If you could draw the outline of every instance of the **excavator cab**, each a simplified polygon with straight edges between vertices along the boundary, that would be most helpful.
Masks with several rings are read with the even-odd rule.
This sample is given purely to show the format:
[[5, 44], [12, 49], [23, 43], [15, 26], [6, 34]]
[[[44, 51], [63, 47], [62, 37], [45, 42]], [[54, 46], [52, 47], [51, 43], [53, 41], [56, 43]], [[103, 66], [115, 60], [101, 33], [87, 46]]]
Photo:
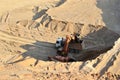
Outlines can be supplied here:
[[[76, 33], [69, 35], [66, 36], [66, 39], [60, 38], [57, 39], [56, 42], [57, 54], [63, 56], [67, 56], [68, 53], [79, 53], [82, 49], [82, 45], [81, 45], [83, 41], [83, 40], [80, 39], [80, 34]], [[59, 44], [59, 48], [58, 46]], [[68, 42], [68, 40], [69, 40], [69, 41]]]

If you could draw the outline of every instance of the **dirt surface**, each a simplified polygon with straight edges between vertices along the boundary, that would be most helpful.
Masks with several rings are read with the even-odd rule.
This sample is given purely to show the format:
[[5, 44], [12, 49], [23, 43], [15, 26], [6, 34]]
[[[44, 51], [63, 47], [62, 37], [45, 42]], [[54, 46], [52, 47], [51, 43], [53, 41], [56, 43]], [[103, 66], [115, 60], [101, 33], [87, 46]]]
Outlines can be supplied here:
[[[9, 1], [5, 0], [1, 0], [0, 7], [0, 63], [0, 80], [57, 80], [119, 80], [120, 78], [119, 61], [120, 63], [120, 36], [119, 17], [120, 13], [119, 12], [119, 6], [120, 0], [113, 0], [115, 1], [109, 0], [104, 1], [102, 0], [33, 0], [29, 1], [25, 0], [15, 0]], [[80, 53], [76, 54], [70, 53], [71, 57], [76, 59], [77, 61], [73, 62], [69, 62], [49, 61], [47, 56], [55, 56], [56, 54], [55, 42], [58, 37], [64, 37], [68, 34], [74, 33], [72, 32], [77, 32], [81, 34], [83, 41], [82, 45], [83, 49]]]

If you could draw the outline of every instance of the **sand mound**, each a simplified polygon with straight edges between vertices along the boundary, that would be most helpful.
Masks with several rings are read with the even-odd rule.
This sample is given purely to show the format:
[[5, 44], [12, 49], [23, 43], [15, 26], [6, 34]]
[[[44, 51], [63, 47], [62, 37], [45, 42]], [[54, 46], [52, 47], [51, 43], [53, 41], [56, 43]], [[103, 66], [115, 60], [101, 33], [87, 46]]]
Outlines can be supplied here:
[[[119, 58], [117, 58], [119, 56], [119, 53], [120, 53], [120, 46], [119, 47], [120, 39], [119, 39], [115, 42], [115, 44], [111, 50], [107, 51], [107, 53], [103, 55], [103, 56], [100, 62], [99, 62], [99, 64], [96, 66], [96, 70], [99, 71], [100, 73], [103, 73], [106, 72], [107, 70], [114, 73], [117, 73], [119, 74], [120, 71], [118, 70], [117, 66], [120, 66], [118, 65], [116, 66], [116, 64], [115, 63], [119, 63], [117, 61], [119, 61]], [[114, 71], [111, 70], [114, 69]], [[106, 64], [107, 61], [107, 64]], [[116, 67], [115, 66], [116, 66]]]
[[[94, 5], [96, 5], [96, 1], [95, 0], [89, 1], [91, 0], [87, 1], [82, 1], [76, 0], [78, 1], [67, 0], [65, 3], [58, 7], [49, 9], [46, 13], [46, 15], [44, 15], [41, 21], [41, 24], [46, 27], [50, 29], [51, 31], [56, 32], [71, 32], [69, 33], [77, 32], [81, 33], [82, 36], [84, 36], [91, 32], [97, 31], [98, 30], [104, 26], [104, 22], [103, 24], [101, 16], [100, 13], [102, 12]], [[70, 5], [73, 3], [75, 3], [75, 5]], [[85, 5], [88, 4], [89, 4], [90, 2], [90, 5]], [[94, 6], [89, 6], [92, 5]], [[83, 15], [84, 13], [84, 17]]]

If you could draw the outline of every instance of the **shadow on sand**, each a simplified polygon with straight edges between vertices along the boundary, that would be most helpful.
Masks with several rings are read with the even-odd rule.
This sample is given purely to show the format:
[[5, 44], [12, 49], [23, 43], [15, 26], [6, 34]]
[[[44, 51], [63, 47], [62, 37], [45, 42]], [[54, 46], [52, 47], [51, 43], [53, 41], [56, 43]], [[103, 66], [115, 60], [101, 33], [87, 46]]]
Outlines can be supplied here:
[[104, 22], [107, 27], [112, 30], [120, 34], [120, 7], [119, 3], [120, 5], [120, 0], [97, 0], [97, 5], [96, 5], [100, 10], [101, 8], [102, 14], [101, 15]]
[[57, 7], [65, 3], [67, 1], [65, 0], [59, 0], [61, 1], [57, 3], [55, 7]]
[[[22, 48], [26, 50], [27, 51], [21, 54], [16, 55], [10, 59], [9, 60], [9, 64], [11, 64], [23, 61], [30, 58], [34, 58], [36, 60], [35, 65], [36, 65], [39, 60], [47, 61], [48, 60], [48, 56], [55, 56], [56, 54], [55, 44], [47, 42], [37, 41], [36, 42], [32, 44], [28, 44], [20, 46]], [[19, 57], [21, 56], [23, 57], [18, 60], [15, 60]]]
[[44, 9], [39, 12], [35, 13], [35, 15], [34, 15], [32, 20], [35, 20], [41, 17], [46, 13], [47, 9]]
[[104, 53], [113, 47], [114, 43], [120, 36], [120, 35], [110, 30], [105, 27], [103, 27], [103, 28], [99, 30], [92, 33], [90, 33], [86, 36], [83, 38], [83, 45], [81, 45], [85, 47], [84, 48], [82, 51], [81, 50], [79, 54], [75, 54], [74, 56], [74, 54], [70, 55], [72, 56], [78, 61], [84, 61], [91, 60], [97, 58], [100, 54]]

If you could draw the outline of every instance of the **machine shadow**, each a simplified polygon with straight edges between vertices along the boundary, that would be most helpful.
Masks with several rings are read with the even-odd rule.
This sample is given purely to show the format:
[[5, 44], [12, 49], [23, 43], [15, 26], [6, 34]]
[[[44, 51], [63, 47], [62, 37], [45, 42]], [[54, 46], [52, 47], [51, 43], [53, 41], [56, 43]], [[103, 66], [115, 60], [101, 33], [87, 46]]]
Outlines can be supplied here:
[[73, 57], [78, 61], [84, 61], [91, 60], [96, 58], [101, 54], [105, 53], [106, 52], [113, 47], [114, 43], [120, 36], [120, 35], [112, 31], [105, 27], [104, 27], [100, 29], [99, 30], [92, 33], [90, 33], [87, 35], [81, 40], [83, 40], [82, 47], [83, 45], [83, 50], [81, 50], [79, 54], [71, 54], [72, 58]]
[[[18, 60], [13, 60], [12, 62], [9, 63], [11, 64], [23, 61], [27, 59], [34, 58], [36, 60], [35, 65], [37, 64], [39, 60], [46, 61], [48, 61], [48, 56], [55, 56], [56, 54], [55, 44], [53, 43], [38, 41], [36, 41], [36, 42], [32, 44], [28, 44], [20, 46], [21, 48], [26, 50], [27, 51], [23, 53], [18, 56], [22, 56], [23, 57]], [[14, 58], [16, 59], [18, 57]]]

